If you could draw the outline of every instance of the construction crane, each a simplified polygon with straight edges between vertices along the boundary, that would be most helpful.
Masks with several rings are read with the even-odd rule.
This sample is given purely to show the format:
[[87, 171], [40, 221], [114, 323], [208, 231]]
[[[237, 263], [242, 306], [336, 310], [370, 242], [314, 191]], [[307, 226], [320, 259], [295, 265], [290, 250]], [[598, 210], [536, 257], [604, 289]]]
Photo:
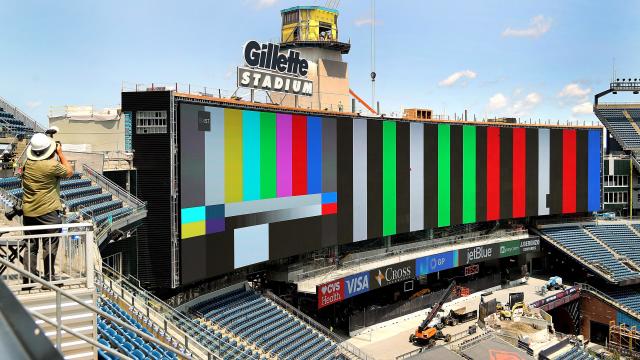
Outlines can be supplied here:
[[428, 315], [417, 329], [414, 334], [410, 335], [410, 342], [428, 347], [432, 347], [437, 339], [443, 339], [446, 343], [451, 339], [450, 335], [444, 335], [440, 329], [443, 328], [437, 324], [432, 324], [433, 319], [437, 316], [443, 305], [451, 295], [456, 285], [455, 279], [445, 291], [438, 301], [433, 305]]

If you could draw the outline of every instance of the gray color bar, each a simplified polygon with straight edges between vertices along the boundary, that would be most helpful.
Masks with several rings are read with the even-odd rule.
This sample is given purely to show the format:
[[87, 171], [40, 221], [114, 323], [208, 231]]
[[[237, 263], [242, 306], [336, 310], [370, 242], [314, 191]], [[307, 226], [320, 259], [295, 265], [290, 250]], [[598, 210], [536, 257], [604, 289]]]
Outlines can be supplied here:
[[423, 124], [412, 122], [410, 125], [410, 210], [410, 231], [415, 231], [424, 229], [424, 131]]
[[224, 174], [224, 109], [215, 107], [205, 107], [205, 111], [211, 112], [211, 131], [205, 132], [205, 205], [215, 205], [224, 203], [224, 176], [221, 175]]
[[[547, 215], [551, 212], [547, 204], [547, 196], [550, 192], [550, 129], [538, 129], [539, 136], [538, 157], [538, 183], [539, 187], [538, 192], [538, 215]], [[562, 154], [558, 154], [558, 156], [562, 156]]]
[[278, 210], [299, 208], [311, 205], [321, 205], [321, 194], [313, 194], [307, 195], [259, 200], [225, 204], [225, 217], [229, 217]]
[[356, 241], [367, 239], [367, 120], [363, 119], [354, 119], [353, 124], [353, 240]]
[[324, 118], [322, 122], [322, 192], [337, 192], [337, 161], [336, 138], [336, 118]]

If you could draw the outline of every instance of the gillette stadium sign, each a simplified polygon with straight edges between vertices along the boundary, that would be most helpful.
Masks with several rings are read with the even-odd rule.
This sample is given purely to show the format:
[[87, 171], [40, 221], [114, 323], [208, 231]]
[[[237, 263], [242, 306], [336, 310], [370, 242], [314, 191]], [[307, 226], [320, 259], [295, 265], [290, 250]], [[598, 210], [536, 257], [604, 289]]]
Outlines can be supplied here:
[[260, 43], [253, 40], [246, 43], [243, 50], [244, 58], [247, 67], [238, 67], [237, 77], [237, 85], [240, 87], [285, 93], [295, 95], [312, 96], [313, 92], [313, 81], [306, 79], [309, 67], [309, 62], [301, 56], [299, 51], [289, 49], [286, 54], [280, 52], [280, 46], [272, 43]]

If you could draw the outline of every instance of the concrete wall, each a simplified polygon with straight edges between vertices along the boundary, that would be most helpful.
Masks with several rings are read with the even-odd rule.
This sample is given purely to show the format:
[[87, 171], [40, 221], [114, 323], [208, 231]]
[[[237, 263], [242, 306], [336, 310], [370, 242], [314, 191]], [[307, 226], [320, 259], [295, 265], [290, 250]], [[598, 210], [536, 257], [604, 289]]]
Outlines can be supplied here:
[[63, 116], [58, 117], [49, 117], [49, 126], [57, 126], [60, 131], [55, 135], [55, 139], [65, 144], [91, 144], [91, 151], [116, 151], [125, 149], [124, 141], [125, 141], [124, 117], [117, 117], [113, 120], [90, 120], [84, 119], [80, 120], [76, 120], [71, 117]]

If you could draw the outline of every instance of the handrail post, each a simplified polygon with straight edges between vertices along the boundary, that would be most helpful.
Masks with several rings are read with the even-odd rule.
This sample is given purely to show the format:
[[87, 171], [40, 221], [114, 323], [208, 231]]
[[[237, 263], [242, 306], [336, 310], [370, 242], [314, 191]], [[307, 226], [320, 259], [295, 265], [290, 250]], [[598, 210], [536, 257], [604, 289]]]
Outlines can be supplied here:
[[93, 264], [93, 260], [94, 256], [93, 251], [94, 237], [93, 231], [85, 231], [85, 264], [86, 278], [87, 288], [92, 289], [95, 285], [94, 275], [95, 277], [93, 266], [90, 266], [90, 264]]
[[56, 292], [56, 347], [58, 351], [62, 351], [61, 346], [62, 336], [61, 303], [61, 292], [57, 291]]

